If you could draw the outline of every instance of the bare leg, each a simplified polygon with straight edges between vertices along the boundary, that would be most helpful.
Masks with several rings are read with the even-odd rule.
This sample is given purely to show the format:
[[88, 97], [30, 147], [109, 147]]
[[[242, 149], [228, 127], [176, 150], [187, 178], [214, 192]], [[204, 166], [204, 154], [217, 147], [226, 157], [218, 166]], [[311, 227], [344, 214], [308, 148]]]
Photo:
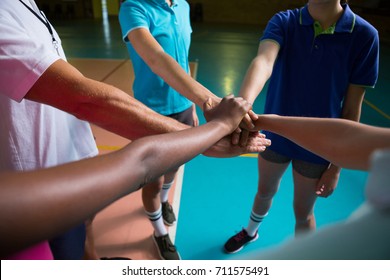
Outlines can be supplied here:
[[248, 224], [245, 230], [249, 236], [255, 236], [262, 221], [267, 214], [272, 204], [273, 198], [279, 188], [280, 180], [287, 167], [289, 163], [275, 163], [266, 160], [259, 156], [258, 163], [259, 172], [258, 191], [255, 196], [250, 217]]
[[144, 207], [147, 212], [154, 212], [158, 210], [160, 208], [160, 204], [161, 204], [159, 195], [161, 190], [164, 177], [162, 176], [155, 181], [148, 184], [143, 187], [142, 192], [142, 199]]
[[86, 230], [86, 236], [84, 252], [84, 259], [89, 260], [98, 260], [99, 258], [99, 256], [96, 250], [95, 246], [93, 228], [93, 221], [95, 217], [95, 215], [85, 222]]
[[258, 166], [259, 176], [258, 187], [258, 191], [255, 197], [253, 206], [252, 211], [260, 215], [265, 215], [269, 210], [272, 204], [272, 200], [277, 191], [279, 187], [280, 181], [283, 174], [288, 167], [289, 163], [274, 163], [266, 160], [259, 156], [258, 159]]
[[172, 182], [175, 178], [178, 170], [174, 170], [176, 171], [173, 171], [164, 175], [164, 183], [168, 183]]
[[314, 213], [314, 206], [317, 196], [315, 193], [316, 188], [317, 178], [311, 178], [305, 177], [301, 175], [294, 170], [293, 174], [294, 180], [294, 200], [293, 204], [295, 217], [296, 221], [295, 230], [295, 235], [312, 230], [315, 230], [316, 224]]

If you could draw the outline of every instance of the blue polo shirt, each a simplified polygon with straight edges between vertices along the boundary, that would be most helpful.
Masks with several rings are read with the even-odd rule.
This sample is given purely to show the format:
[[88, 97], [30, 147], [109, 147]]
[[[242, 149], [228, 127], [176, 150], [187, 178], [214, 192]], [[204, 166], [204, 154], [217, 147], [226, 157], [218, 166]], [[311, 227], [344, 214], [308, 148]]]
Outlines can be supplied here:
[[[279, 44], [280, 48], [269, 83], [264, 112], [278, 115], [330, 118], [340, 118], [342, 109], [343, 101], [349, 85], [353, 84], [365, 87], [374, 87], [378, 77], [379, 51], [379, 39], [377, 30], [365, 20], [352, 12], [349, 6], [345, 4], [343, 14], [334, 26], [324, 32], [318, 32], [319, 26], [309, 14], [307, 4], [303, 8], [276, 13], [268, 24], [260, 41], [272, 40]], [[327, 164], [325, 160], [303, 149], [285, 138], [270, 132], [264, 132], [272, 142], [270, 149], [289, 157], [303, 160], [314, 163]]]
[[140, 57], [129, 42], [127, 36], [133, 30], [139, 28], [145, 28], [149, 30], [152, 35], [162, 47], [166, 53], [170, 55], [189, 74], [189, 66], [188, 57], [190, 45], [192, 29], [190, 24], [189, 5], [185, 0], [175, 0], [171, 7], [163, 0], [129, 0], [122, 3], [120, 8], [119, 17], [123, 39], [126, 44], [134, 69], [135, 77], [133, 88], [135, 98], [157, 112], [164, 115], [168, 115], [181, 112], [189, 108], [193, 103], [168, 85], [157, 75], [153, 73], [149, 67]]

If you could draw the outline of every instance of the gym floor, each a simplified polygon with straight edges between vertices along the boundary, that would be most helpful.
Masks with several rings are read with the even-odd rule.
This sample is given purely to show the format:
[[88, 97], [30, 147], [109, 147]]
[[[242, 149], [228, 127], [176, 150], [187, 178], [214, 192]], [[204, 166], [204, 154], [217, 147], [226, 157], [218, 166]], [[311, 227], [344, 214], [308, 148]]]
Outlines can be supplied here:
[[[170, 195], [178, 220], [175, 226], [170, 228], [170, 233], [183, 259], [214, 259], [223, 260], [232, 257], [223, 253], [222, 246], [227, 239], [247, 224], [254, 195], [257, 188], [257, 161], [254, 155], [246, 155], [234, 158], [220, 159], [210, 158], [200, 155], [183, 166]], [[194, 23], [190, 58], [193, 74], [198, 81], [219, 96], [238, 92], [247, 68], [256, 53], [263, 26]], [[84, 75], [117, 86], [132, 95], [131, 86], [134, 76], [126, 48], [121, 40], [120, 28], [116, 18], [108, 18], [101, 20], [77, 20], [52, 22], [62, 39], [62, 43], [70, 63], [76, 66]], [[112, 204], [96, 216], [94, 223], [94, 231], [97, 250], [101, 257], [115, 257], [122, 256], [134, 259], [159, 259], [151, 237], [153, 230], [144, 212], [140, 197], [141, 191], [130, 195]], [[330, 198], [317, 200], [315, 211], [318, 228], [346, 219], [364, 200], [364, 187], [367, 176], [366, 172], [343, 169], [337, 190]], [[285, 174], [269, 215], [260, 228], [260, 239], [237, 254], [242, 254], [271, 247], [293, 237], [294, 219], [292, 209], [292, 179], [290, 167]], [[390, 127], [390, 75], [390, 45], [386, 38], [381, 38], [380, 75], [376, 88], [367, 91], [362, 110], [361, 122], [379, 126]], [[114, 135], [92, 125], [100, 153], [106, 153], [124, 146], [130, 141]], [[261, 94], [253, 106], [257, 113], [263, 113], [265, 94]], [[202, 124], [204, 119], [199, 109], [198, 114]]]

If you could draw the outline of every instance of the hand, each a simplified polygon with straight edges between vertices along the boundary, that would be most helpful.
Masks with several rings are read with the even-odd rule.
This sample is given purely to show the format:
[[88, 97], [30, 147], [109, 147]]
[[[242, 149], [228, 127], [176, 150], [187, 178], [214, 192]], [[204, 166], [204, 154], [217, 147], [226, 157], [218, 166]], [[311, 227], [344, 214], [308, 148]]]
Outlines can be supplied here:
[[245, 146], [248, 140], [249, 136], [251, 132], [249, 130], [245, 129], [241, 130], [242, 129], [236, 129], [232, 135], [232, 144], [235, 145]]
[[[218, 97], [212, 97], [214, 98], [209, 98], [204, 102], [203, 107], [203, 114], [207, 122], [213, 119], [214, 117], [215, 107], [221, 102], [222, 98]], [[207, 103], [207, 107], [206, 105]]]
[[204, 103], [204, 111], [207, 112], [213, 111], [212, 115], [212, 119], [209, 121], [218, 121], [227, 126], [229, 132], [232, 132], [239, 127], [238, 126], [242, 120], [245, 115], [251, 109], [252, 105], [240, 97], [235, 97], [232, 95], [223, 98], [221, 102], [216, 106], [212, 107], [210, 98]]
[[254, 112], [255, 111], [249, 110], [240, 124], [240, 128], [244, 130], [253, 131], [257, 131], [257, 130], [255, 126], [255, 121], [259, 120], [258, 119], [258, 115]]
[[331, 165], [328, 169], [324, 171], [321, 177], [318, 181], [316, 188], [316, 194], [321, 197], [325, 197], [325, 198], [331, 195], [334, 191], [337, 185], [339, 178], [340, 172], [340, 168], [333, 165]]
[[196, 110], [196, 106], [194, 103], [193, 107], [193, 111], [192, 114], [194, 123], [193, 125], [194, 127], [199, 126], [199, 120]]
[[233, 157], [238, 156], [242, 154], [249, 153], [256, 153], [263, 152], [267, 147], [271, 145], [271, 141], [265, 138], [265, 135], [257, 132], [251, 132], [249, 136], [246, 146], [233, 145], [232, 143], [231, 136], [227, 136], [223, 138], [202, 154], [211, 157], [223, 158], [226, 157]]
[[[204, 104], [208, 103], [208, 107], [203, 106], [203, 111], [206, 121], [209, 121], [214, 118], [215, 111], [215, 107], [220, 103], [222, 99], [217, 97], [212, 99], [210, 97]], [[255, 131], [254, 120], [255, 122], [258, 118], [257, 114], [256, 114], [251, 110], [249, 110], [246, 114], [242, 121], [240, 125], [241, 128], [253, 131]], [[237, 134], [241, 132], [241, 130], [238, 126], [237, 130]]]
[[240, 124], [241, 125], [237, 128], [232, 136], [232, 143], [235, 145], [240, 144], [238, 145], [245, 146], [246, 144], [250, 131], [255, 132], [253, 131], [258, 131], [255, 126], [255, 121], [259, 120], [258, 119], [258, 115], [251, 110], [245, 115], [245, 116]]

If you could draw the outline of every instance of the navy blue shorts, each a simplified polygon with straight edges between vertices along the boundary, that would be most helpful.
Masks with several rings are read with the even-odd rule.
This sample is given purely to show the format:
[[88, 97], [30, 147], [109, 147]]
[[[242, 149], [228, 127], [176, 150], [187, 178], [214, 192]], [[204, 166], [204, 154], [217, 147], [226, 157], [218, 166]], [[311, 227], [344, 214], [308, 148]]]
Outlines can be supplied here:
[[292, 159], [288, 157], [271, 150], [272, 149], [267, 149], [259, 155], [266, 160], [275, 163], [287, 163], [292, 162], [292, 166], [295, 171], [301, 175], [308, 178], [316, 179], [321, 177], [324, 171], [328, 168], [329, 164], [323, 165], [325, 164], [318, 164], [312, 163], [305, 161], [296, 159]]
[[59, 260], [82, 260], [84, 256], [84, 251], [86, 236], [86, 230], [84, 223], [71, 229], [57, 237], [49, 241], [50, 247], [52, 251], [54, 259]]

